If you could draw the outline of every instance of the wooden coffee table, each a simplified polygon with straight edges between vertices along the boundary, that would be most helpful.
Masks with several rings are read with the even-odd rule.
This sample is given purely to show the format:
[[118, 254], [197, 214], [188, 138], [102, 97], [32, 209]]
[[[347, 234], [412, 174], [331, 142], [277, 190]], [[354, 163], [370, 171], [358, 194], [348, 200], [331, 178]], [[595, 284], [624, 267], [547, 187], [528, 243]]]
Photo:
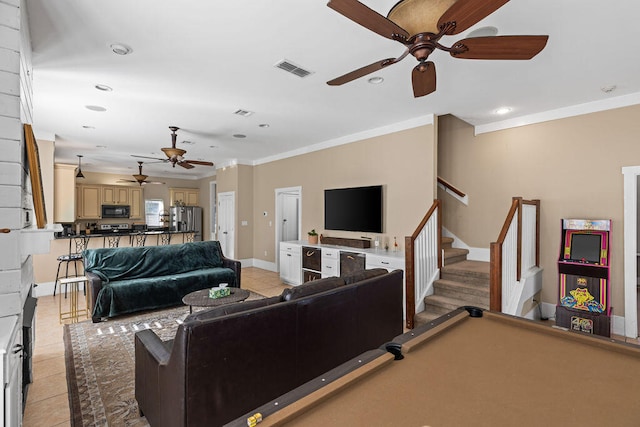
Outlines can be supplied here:
[[190, 306], [190, 313], [192, 313], [192, 306], [201, 307], [215, 307], [227, 304], [243, 301], [249, 297], [250, 292], [241, 288], [229, 287], [231, 294], [227, 296], [218, 298], [209, 298], [209, 288], [204, 289], [192, 292], [184, 296], [182, 299], [183, 304]]

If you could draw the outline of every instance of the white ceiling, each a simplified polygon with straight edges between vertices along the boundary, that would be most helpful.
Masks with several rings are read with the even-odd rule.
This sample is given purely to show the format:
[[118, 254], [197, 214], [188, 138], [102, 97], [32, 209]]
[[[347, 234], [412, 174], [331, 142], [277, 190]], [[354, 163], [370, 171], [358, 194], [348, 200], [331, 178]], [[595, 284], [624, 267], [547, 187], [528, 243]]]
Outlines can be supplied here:
[[[412, 56], [373, 75], [385, 78], [383, 84], [369, 84], [366, 77], [338, 87], [330, 87], [325, 82], [374, 61], [401, 55], [405, 48], [354, 23], [326, 6], [326, 0], [180, 0], [120, 0], [98, 1], [74, 0], [26, 0], [33, 53], [34, 103], [34, 129], [37, 138], [56, 140], [55, 162], [77, 164], [77, 154], [83, 154], [83, 170], [122, 173], [138, 172], [134, 155], [165, 157], [159, 149], [171, 145], [169, 126], [178, 126], [178, 147], [187, 150], [186, 159], [214, 161], [218, 167], [236, 162], [252, 164], [315, 144], [319, 144], [401, 122], [450, 113], [476, 125], [485, 125], [592, 102], [620, 99], [640, 93], [640, 57], [637, 53], [640, 2], [627, 0], [605, 2], [593, 0], [513, 0], [469, 30], [495, 25], [501, 35], [550, 35], [546, 48], [531, 61], [478, 61], [455, 59], [438, 50], [429, 58], [437, 64], [437, 92], [415, 100], [412, 94], [410, 74], [416, 63]], [[189, 170], [167, 164], [145, 164], [144, 172], [151, 176], [200, 177], [214, 174], [213, 167], [199, 166]], [[314, 72], [302, 79], [273, 67], [283, 58]], [[362, 2], [385, 16], [397, 0], [368, 0]], [[118, 56], [109, 49], [112, 43], [124, 43], [134, 50], [129, 56]], [[467, 33], [441, 39], [446, 46], [465, 37]], [[503, 105], [513, 109], [506, 116], [497, 116], [494, 111]], [[255, 112], [247, 118], [232, 114], [238, 108]], [[109, 85], [114, 91], [102, 92], [94, 88], [96, 84]], [[105, 106], [106, 112], [89, 111], [87, 105]], [[604, 93], [600, 88], [615, 84], [614, 92]], [[233, 138], [233, 134], [246, 134], [244, 139]], [[195, 144], [182, 146], [184, 139]]]

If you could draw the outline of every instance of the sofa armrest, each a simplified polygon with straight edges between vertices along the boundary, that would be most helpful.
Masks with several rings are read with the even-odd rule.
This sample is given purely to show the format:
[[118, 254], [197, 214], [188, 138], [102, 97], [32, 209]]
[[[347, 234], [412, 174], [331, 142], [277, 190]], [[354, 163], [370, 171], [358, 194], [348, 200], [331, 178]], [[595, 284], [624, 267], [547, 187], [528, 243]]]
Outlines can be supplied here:
[[[99, 293], [103, 286], [102, 279], [97, 275], [91, 272], [86, 272], [86, 270], [84, 274], [87, 279], [87, 284], [89, 296], [89, 307], [92, 314], [94, 309], [97, 299]], [[93, 318], [93, 321], [96, 322], [100, 321], [100, 319]]]
[[236, 276], [236, 283], [234, 287], [241, 288], [241, 262], [239, 261], [227, 258], [222, 255], [222, 267], [229, 268], [233, 270]]
[[151, 329], [146, 329], [135, 333], [136, 346], [136, 350], [145, 351], [158, 365], [167, 364], [170, 358], [171, 350]]

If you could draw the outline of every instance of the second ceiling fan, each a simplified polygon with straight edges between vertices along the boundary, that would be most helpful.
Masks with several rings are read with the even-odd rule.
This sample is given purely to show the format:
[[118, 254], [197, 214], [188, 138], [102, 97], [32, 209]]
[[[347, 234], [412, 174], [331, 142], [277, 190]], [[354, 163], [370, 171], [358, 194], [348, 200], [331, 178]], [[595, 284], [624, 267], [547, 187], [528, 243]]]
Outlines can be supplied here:
[[330, 85], [341, 85], [379, 70], [402, 60], [410, 53], [420, 62], [412, 70], [412, 81], [414, 97], [424, 96], [436, 91], [436, 74], [434, 61], [427, 61], [430, 54], [437, 49], [448, 52], [453, 58], [507, 60], [525, 60], [533, 58], [545, 47], [548, 39], [547, 35], [529, 36], [496, 36], [468, 38], [460, 40], [449, 47], [441, 45], [439, 41], [442, 37], [461, 33], [506, 4], [510, 0], [403, 0], [398, 2], [385, 17], [356, 0], [329, 0], [328, 6], [353, 21], [384, 37], [402, 43], [406, 48], [405, 52], [397, 58], [388, 58], [371, 64], [353, 71], [327, 82]]
[[176, 133], [179, 129], [179, 127], [173, 126], [168, 127], [172, 132], [172, 146], [170, 147], [160, 148], [165, 153], [167, 157], [166, 159], [132, 155], [134, 157], [151, 159], [171, 163], [174, 168], [177, 165], [187, 169], [192, 169], [194, 165], [213, 166], [214, 163], [206, 161], [188, 160], [183, 157], [186, 152], [187, 151], [176, 147], [177, 135]]

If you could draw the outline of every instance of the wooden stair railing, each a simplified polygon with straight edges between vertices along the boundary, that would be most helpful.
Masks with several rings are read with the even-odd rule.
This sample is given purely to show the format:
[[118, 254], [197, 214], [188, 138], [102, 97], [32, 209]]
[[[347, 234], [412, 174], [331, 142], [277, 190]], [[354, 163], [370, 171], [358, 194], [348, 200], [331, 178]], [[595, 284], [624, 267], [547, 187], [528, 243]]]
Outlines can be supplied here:
[[[513, 197], [511, 206], [501, 231], [496, 242], [492, 242], [490, 246], [490, 310], [501, 312], [502, 308], [503, 270], [503, 249], [509, 230], [516, 220], [517, 229], [515, 255], [512, 260], [516, 263], [515, 274], [516, 277], [509, 279], [519, 281], [522, 276], [522, 253], [523, 249], [522, 245], [523, 237], [523, 206], [528, 205], [535, 206], [536, 211], [535, 216], [535, 266], [539, 266], [540, 256], [540, 246], [539, 242], [540, 232], [540, 200], [523, 200], [522, 197]], [[528, 264], [526, 267], [531, 268]]]
[[456, 194], [460, 197], [462, 198], [466, 197], [466, 194], [445, 180], [439, 177], [437, 177], [437, 183], [442, 185], [443, 186], [447, 189]]
[[441, 231], [441, 202], [438, 200], [434, 200], [433, 204], [411, 236], [405, 236], [405, 288], [406, 306], [405, 310], [406, 318], [406, 327], [411, 330], [414, 326], [414, 320], [416, 308], [416, 288], [415, 284], [416, 278], [416, 268], [415, 264], [416, 250], [416, 241], [432, 218], [435, 213], [437, 230], [432, 237], [437, 239], [436, 247], [437, 255], [437, 269], [442, 268]]

